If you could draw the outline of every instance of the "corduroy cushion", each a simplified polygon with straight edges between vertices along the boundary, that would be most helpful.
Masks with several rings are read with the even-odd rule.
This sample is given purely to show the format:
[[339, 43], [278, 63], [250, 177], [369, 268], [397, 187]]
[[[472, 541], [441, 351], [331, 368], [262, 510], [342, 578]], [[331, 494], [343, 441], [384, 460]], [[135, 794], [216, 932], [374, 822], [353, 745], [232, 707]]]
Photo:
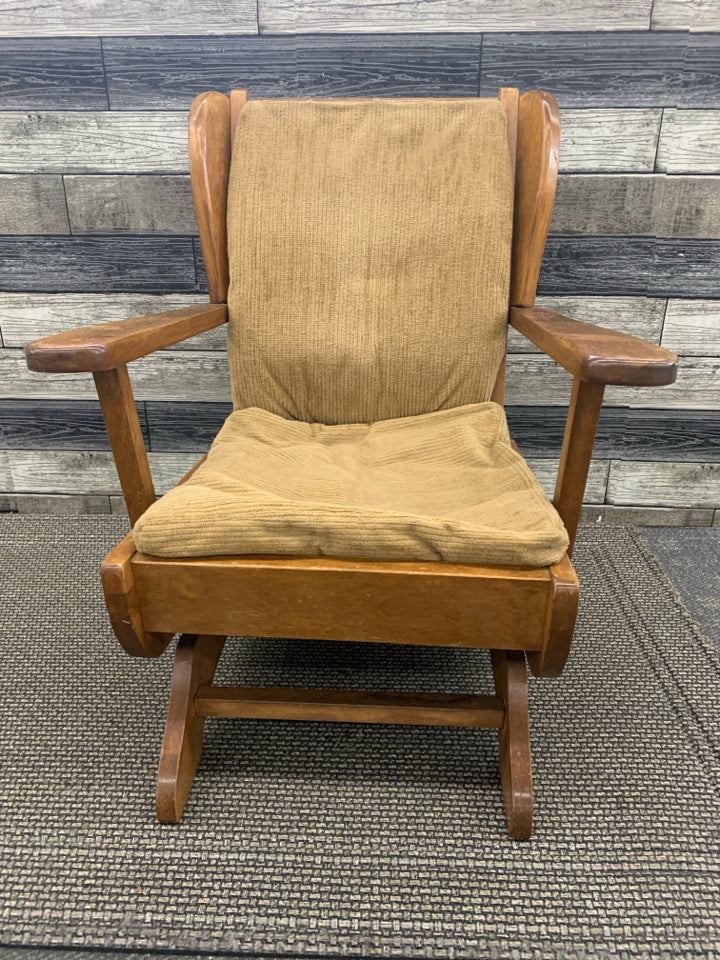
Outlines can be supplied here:
[[258, 406], [287, 418], [328, 424], [367, 422], [402, 417], [489, 400], [506, 344], [513, 191], [504, 113], [499, 100], [467, 99], [371, 99], [356, 101], [252, 100], [240, 111], [230, 176], [228, 214], [229, 262], [229, 356], [235, 409]]
[[330, 426], [288, 420], [254, 407], [231, 413], [204, 462], [186, 483], [173, 489], [147, 510], [134, 527], [135, 544], [141, 552], [170, 557], [248, 553], [466, 562], [539, 566], [560, 560], [569, 543], [562, 522], [522, 457], [511, 447], [503, 409], [490, 401], [423, 415], [374, 423]]

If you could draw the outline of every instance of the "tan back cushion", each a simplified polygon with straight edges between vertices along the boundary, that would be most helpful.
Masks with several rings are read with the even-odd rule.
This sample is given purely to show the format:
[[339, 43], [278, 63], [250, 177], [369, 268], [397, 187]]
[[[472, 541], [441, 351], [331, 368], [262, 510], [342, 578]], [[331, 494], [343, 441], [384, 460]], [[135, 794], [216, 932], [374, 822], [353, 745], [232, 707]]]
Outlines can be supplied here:
[[499, 100], [370, 99], [357, 101], [251, 100], [241, 111], [235, 139], [229, 191], [228, 224], [230, 273], [229, 306], [229, 353], [235, 409], [257, 406], [287, 418], [331, 424], [374, 421], [414, 415], [489, 400], [506, 344], [512, 217], [512, 180], [504, 114]]

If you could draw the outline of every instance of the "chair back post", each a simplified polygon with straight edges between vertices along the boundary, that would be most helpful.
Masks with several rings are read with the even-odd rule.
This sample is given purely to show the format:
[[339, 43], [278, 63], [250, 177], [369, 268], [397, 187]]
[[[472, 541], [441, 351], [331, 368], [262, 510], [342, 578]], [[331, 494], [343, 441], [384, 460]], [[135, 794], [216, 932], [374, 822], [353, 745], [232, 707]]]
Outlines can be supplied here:
[[209, 91], [196, 96], [191, 109], [189, 127], [189, 154], [192, 188], [202, 250], [206, 268], [210, 302], [226, 303], [229, 284], [226, 213], [231, 152], [231, 102], [228, 96], [217, 91]]
[[543, 256], [553, 211], [558, 174], [560, 139], [560, 111], [556, 97], [544, 91], [532, 90], [523, 94], [519, 99], [513, 240], [510, 301], [511, 306], [534, 306]]
[[[506, 116], [508, 145], [513, 181], [515, 180], [517, 149], [518, 119], [519, 105], [519, 89], [512, 87], [504, 87], [499, 90], [499, 98]], [[490, 398], [490, 400], [504, 407], [505, 394], [507, 359], [505, 354], [501, 362]]]

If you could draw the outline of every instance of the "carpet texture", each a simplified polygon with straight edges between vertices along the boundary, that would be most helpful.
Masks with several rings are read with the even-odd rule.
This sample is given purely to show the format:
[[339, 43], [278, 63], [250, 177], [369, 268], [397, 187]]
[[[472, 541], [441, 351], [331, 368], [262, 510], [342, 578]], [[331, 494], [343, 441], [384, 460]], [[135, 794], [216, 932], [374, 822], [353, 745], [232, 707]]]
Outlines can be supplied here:
[[698, 623], [704, 634], [720, 647], [720, 528], [676, 528], [646, 527], [640, 529], [640, 533], [649, 544], [666, 574], [680, 591], [691, 614]]
[[[101, 597], [98, 561], [125, 530], [119, 518], [0, 518], [4, 679], [0, 725], [0, 943], [115, 951], [293, 957], [432, 957], [582, 960], [615, 957], [716, 957], [720, 948], [720, 854], [718, 841], [720, 761], [717, 651], [700, 635], [641, 538], [624, 527], [582, 528], [576, 556], [584, 592], [574, 650], [562, 679], [531, 682], [537, 827], [531, 842], [512, 842], [505, 835], [493, 731], [244, 721], [208, 721], [204, 760], [182, 824], [161, 826], [154, 818], [154, 779], [167, 699], [171, 656], [144, 662], [125, 657], [110, 632]], [[245, 639], [229, 643], [220, 678], [230, 682], [488, 690], [491, 682], [486, 652]]]

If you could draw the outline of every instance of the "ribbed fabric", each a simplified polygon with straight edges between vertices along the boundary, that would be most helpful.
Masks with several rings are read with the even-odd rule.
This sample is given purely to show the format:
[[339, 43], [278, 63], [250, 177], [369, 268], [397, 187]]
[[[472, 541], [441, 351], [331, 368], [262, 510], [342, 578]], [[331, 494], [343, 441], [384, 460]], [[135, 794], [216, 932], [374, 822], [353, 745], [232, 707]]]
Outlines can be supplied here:
[[287, 418], [330, 424], [368, 422], [407, 416], [488, 400], [506, 345], [512, 215], [512, 182], [503, 109], [498, 100], [370, 99], [362, 101], [252, 100], [240, 112], [230, 177], [228, 219], [230, 275], [229, 308], [229, 355], [235, 408], [258, 406]]
[[133, 535], [139, 551], [167, 557], [250, 553], [467, 562], [540, 566], [561, 559], [569, 541], [561, 520], [522, 457], [511, 448], [503, 408], [488, 402], [407, 418], [374, 423], [331, 426], [289, 420], [255, 407], [231, 413], [211, 448], [207, 460], [188, 481], [162, 497], [137, 521]]

